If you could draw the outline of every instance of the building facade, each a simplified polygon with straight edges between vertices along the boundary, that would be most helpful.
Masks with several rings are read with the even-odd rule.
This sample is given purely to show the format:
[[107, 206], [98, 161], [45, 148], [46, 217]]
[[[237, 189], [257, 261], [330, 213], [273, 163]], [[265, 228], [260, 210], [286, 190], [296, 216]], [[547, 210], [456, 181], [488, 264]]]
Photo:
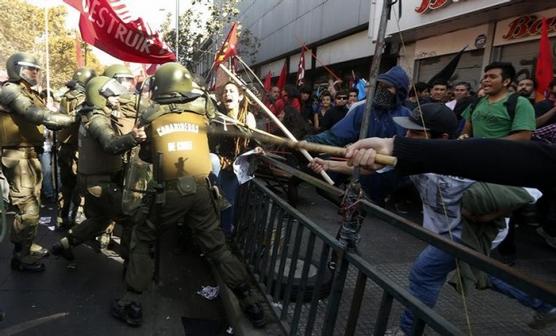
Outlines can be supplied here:
[[[452, 81], [469, 81], [475, 89], [479, 85], [483, 67], [491, 61], [500, 60], [512, 62], [516, 67], [520, 77], [533, 75], [540, 34], [540, 21], [542, 17], [548, 18], [554, 48], [556, 52], [556, 1], [516, 0], [402, 0], [401, 16], [399, 5], [394, 5], [387, 29], [387, 46], [381, 61], [382, 71], [398, 63], [406, 69], [414, 81], [426, 81], [448, 63], [455, 53], [467, 46]], [[240, 5], [240, 23], [256, 37], [260, 44], [252, 59], [246, 60], [261, 78], [270, 72], [276, 78], [286, 63], [290, 75], [289, 82], [295, 82], [301, 48], [304, 44], [308, 49], [305, 53], [305, 76], [309, 83], [323, 83], [332, 77], [326, 67], [347, 82], [356, 72], [367, 78], [374, 51], [374, 47], [383, 0], [308, 0], [304, 1], [288, 0], [243, 0]], [[197, 72], [206, 71], [212, 60], [208, 58]]]

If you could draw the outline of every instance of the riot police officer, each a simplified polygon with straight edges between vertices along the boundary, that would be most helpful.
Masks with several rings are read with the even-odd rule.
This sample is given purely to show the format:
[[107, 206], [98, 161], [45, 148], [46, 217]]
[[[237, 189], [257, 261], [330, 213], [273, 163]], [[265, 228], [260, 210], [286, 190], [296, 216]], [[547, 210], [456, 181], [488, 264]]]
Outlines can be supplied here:
[[260, 296], [248, 285], [248, 277], [245, 267], [230, 251], [226, 244], [224, 234], [220, 227], [216, 198], [208, 178], [211, 168], [206, 128], [209, 117], [214, 117], [217, 108], [203, 91], [195, 89], [189, 71], [179, 63], [166, 63], [156, 71], [152, 85], [152, 99], [154, 103], [140, 116], [140, 124], [145, 126], [148, 140], [141, 144], [141, 158], [159, 167], [154, 169], [156, 183], [161, 186], [157, 199], [165, 201], [156, 205], [157, 210], [153, 211], [152, 197], [146, 198], [137, 220], [133, 229], [129, 261], [125, 275], [126, 291], [122, 298], [114, 300], [111, 309], [112, 315], [132, 326], [140, 325], [142, 321], [141, 295], [149, 286], [153, 278], [154, 262], [151, 252], [155, 244], [157, 234], [174, 225], [186, 217], [193, 233], [205, 256], [214, 264], [226, 283], [238, 297], [243, 309], [254, 325], [261, 326], [264, 322], [264, 313], [260, 304]]
[[[77, 173], [76, 175], [77, 161], [78, 134], [79, 124], [75, 124], [74, 126], [57, 132], [58, 154], [58, 165], [60, 170], [61, 190], [62, 197], [61, 202], [58, 207], [58, 224], [60, 228], [69, 229], [75, 224], [75, 220], [78, 208], [81, 202], [81, 198], [76, 187], [77, 185]], [[90, 79], [96, 76], [96, 72], [92, 69], [88, 68], [80, 68], [75, 71], [71, 81], [67, 83], [68, 91], [63, 95], [60, 106], [60, 112], [68, 115], [75, 116], [81, 108], [85, 102], [86, 97], [85, 92], [85, 86]]]
[[50, 129], [55, 130], [70, 126], [76, 121], [75, 117], [49, 111], [39, 93], [31, 88], [37, 84], [40, 69], [36, 57], [25, 53], [18, 52], [9, 57], [6, 65], [8, 80], [0, 89], [0, 141], [2, 169], [10, 184], [10, 203], [16, 210], [11, 237], [14, 247], [14, 253], [11, 262], [12, 269], [21, 271], [40, 272], [45, 269], [45, 265], [39, 261], [40, 255], [31, 254], [31, 249], [39, 221], [40, 197], [42, 177], [40, 162], [37, 155], [41, 153], [44, 140], [43, 133], [43, 125]]
[[93, 239], [102, 232], [115, 220], [129, 226], [129, 219], [122, 214], [121, 205], [124, 162], [122, 154], [144, 140], [146, 136], [143, 129], [135, 127], [135, 110], [131, 113], [126, 113], [120, 110], [119, 97], [127, 93], [127, 89], [120, 84], [114, 79], [103, 76], [99, 76], [90, 80], [86, 87], [86, 105], [81, 111], [82, 119], [79, 130], [79, 146], [78, 183], [85, 200], [85, 210], [86, 220], [69, 230], [67, 235], [52, 247], [52, 253], [69, 259], [73, 259], [72, 247]]

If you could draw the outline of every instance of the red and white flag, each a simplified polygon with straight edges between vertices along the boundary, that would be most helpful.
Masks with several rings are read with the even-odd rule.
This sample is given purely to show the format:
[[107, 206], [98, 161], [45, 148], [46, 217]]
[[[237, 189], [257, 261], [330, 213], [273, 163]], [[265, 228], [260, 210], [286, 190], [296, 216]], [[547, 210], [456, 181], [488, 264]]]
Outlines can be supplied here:
[[128, 62], [156, 64], [160, 64], [176, 60], [175, 55], [162, 40], [158, 34], [151, 31], [148, 25], [140, 18], [133, 19], [126, 5], [119, 0], [91, 0], [87, 1], [77, 0], [63, 0], [68, 4], [78, 10], [81, 14], [79, 23], [82, 39], [86, 42], [102, 50], [115, 57]]
[[305, 46], [303, 46], [301, 50], [300, 58], [298, 66], [297, 79], [297, 86], [301, 86], [304, 84], [305, 66], [305, 60], [304, 56], [305, 50]]

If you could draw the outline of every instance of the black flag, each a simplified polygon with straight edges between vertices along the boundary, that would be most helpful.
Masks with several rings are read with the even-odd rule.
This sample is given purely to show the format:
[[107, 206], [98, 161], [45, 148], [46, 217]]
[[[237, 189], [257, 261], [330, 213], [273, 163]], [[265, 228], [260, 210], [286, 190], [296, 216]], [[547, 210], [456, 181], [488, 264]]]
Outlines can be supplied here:
[[436, 81], [439, 81], [437, 80], [448, 82], [449, 80], [453, 75], [462, 56], [464, 52], [468, 47], [468, 45], [466, 45], [462, 50], [458, 52], [448, 64], [428, 81], [428, 84], [431, 85]]

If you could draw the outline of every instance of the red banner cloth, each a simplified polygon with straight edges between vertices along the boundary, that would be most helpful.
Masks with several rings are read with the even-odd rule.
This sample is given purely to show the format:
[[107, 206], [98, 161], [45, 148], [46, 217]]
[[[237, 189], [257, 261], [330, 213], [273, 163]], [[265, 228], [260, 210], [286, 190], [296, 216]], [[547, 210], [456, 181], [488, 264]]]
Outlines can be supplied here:
[[287, 76], [288, 75], [287, 68], [286, 60], [282, 68], [280, 75], [276, 84], [277, 87], [281, 90], [283, 90], [286, 84]]
[[230, 30], [219, 51], [215, 56], [214, 63], [213, 67], [217, 68], [219, 64], [226, 60], [230, 57], [237, 55], [237, 45], [238, 41], [237, 36], [237, 22], [234, 22]]
[[129, 62], [159, 64], [177, 60], [175, 55], [160, 38], [157, 33], [153, 33], [140, 17], [132, 21], [124, 4], [118, 0], [63, 0], [68, 4], [76, 9], [81, 13], [79, 25], [83, 41], [88, 43], [121, 60]]
[[549, 84], [553, 78], [553, 70], [552, 49], [548, 34], [548, 24], [547, 19], [543, 17], [542, 22], [542, 29], [539, 50], [539, 54], [537, 59], [535, 77], [537, 85], [536, 90], [536, 101], [544, 100]]

